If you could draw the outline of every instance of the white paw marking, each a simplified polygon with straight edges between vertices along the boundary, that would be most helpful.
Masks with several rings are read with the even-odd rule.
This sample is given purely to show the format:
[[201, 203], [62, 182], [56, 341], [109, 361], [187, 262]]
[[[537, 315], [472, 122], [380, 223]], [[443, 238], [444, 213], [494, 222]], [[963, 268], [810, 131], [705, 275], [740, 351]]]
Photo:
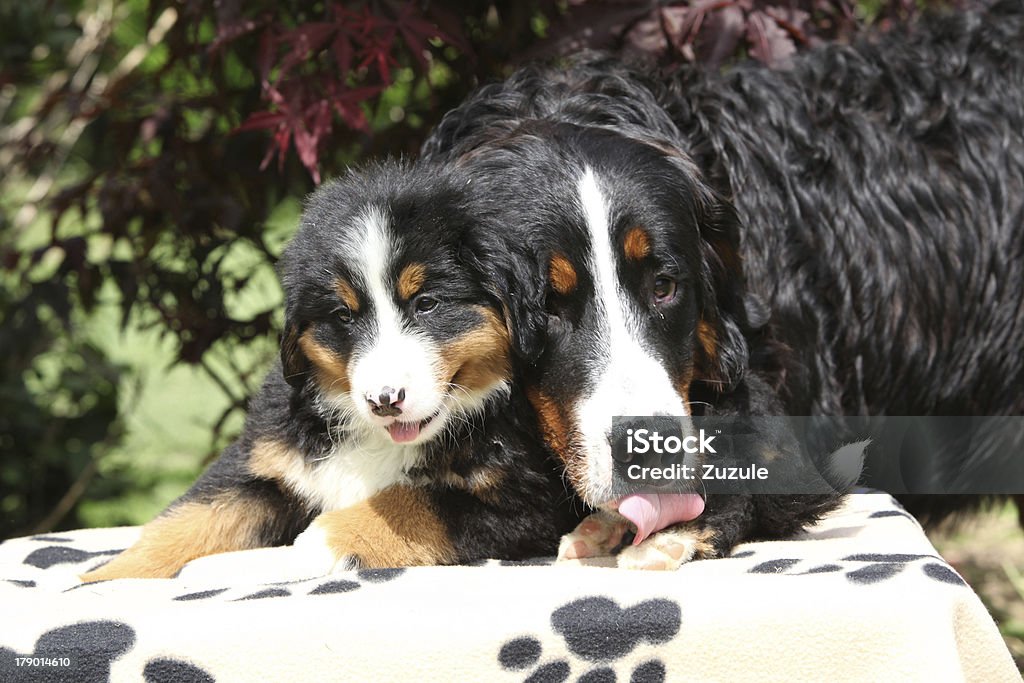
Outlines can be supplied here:
[[311, 576], [322, 576], [333, 573], [351, 570], [359, 568], [359, 562], [357, 557], [350, 555], [336, 555], [329, 542], [327, 532], [315, 519], [310, 526], [295, 539], [292, 548], [292, 566], [296, 573], [301, 573]]
[[622, 550], [617, 557], [617, 566], [626, 569], [661, 570], [676, 570], [683, 564], [693, 559], [698, 547], [698, 540], [692, 532], [683, 530], [672, 530], [657, 533], [635, 546], [630, 546]]
[[585, 519], [571, 532], [563, 537], [560, 541], [557, 558], [559, 561], [611, 555], [613, 549], [619, 545], [630, 524], [626, 519], [616, 513], [605, 511], [598, 511]]

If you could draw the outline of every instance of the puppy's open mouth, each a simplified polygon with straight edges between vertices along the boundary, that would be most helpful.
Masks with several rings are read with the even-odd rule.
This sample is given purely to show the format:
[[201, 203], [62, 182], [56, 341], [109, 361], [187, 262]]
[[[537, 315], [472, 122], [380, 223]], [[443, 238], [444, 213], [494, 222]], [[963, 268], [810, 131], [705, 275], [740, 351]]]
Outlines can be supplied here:
[[408, 422], [396, 421], [387, 426], [386, 429], [395, 443], [407, 443], [416, 439], [424, 428], [436, 418], [440, 413], [440, 408], [437, 412], [418, 422]]
[[[426, 418], [417, 422], [411, 422], [395, 421], [385, 427], [392, 439], [396, 443], [407, 443], [415, 440], [420, 434], [433, 420], [439, 416], [443, 409], [444, 403], [442, 399], [442, 404], [436, 411]], [[451, 394], [451, 382], [449, 381], [448, 385], [449, 387], [445, 393], [444, 398], [447, 399]]]

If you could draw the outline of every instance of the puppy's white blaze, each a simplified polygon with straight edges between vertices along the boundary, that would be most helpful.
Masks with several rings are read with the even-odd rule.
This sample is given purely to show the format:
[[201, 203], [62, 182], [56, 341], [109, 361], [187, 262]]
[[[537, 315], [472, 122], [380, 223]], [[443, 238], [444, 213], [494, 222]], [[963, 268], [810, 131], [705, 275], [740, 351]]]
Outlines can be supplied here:
[[633, 310], [628, 295], [620, 283], [616, 266], [616, 252], [611, 242], [610, 225], [610, 209], [600, 189], [597, 178], [590, 167], [586, 169], [578, 184], [579, 200], [591, 242], [590, 267], [594, 277], [596, 301], [602, 322], [600, 333], [601, 366], [595, 369], [597, 380], [591, 393], [581, 401], [576, 416], [587, 457], [588, 480], [587, 490], [580, 493], [592, 504], [602, 503], [609, 496], [612, 480], [612, 456], [608, 438], [613, 416], [667, 414], [685, 416], [688, 412], [668, 373], [656, 356], [648, 350], [637, 323], [638, 312]]
[[[368, 419], [375, 420], [364, 397], [368, 393], [375, 396], [385, 387], [406, 390], [401, 419], [405, 421], [418, 421], [434, 415], [445, 397], [438, 389], [435, 377], [440, 361], [438, 349], [426, 336], [407, 329], [393, 298], [393, 288], [388, 279], [388, 268], [397, 246], [389, 228], [389, 221], [384, 211], [374, 206], [363, 215], [363, 239], [358, 252], [360, 273], [375, 319], [376, 332], [373, 343], [369, 348], [355, 353], [352, 361], [351, 378], [353, 401]], [[419, 439], [428, 436], [427, 432], [441, 427], [431, 423]]]

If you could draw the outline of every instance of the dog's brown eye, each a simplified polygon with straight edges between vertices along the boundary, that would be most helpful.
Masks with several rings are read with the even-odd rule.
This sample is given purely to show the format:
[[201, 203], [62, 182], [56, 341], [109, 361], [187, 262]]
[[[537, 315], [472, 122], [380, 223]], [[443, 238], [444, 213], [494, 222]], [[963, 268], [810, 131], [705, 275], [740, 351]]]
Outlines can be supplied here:
[[341, 305], [335, 312], [338, 317], [340, 321], [347, 324], [353, 322], [354, 318], [353, 314], [350, 308], [346, 305]]
[[436, 309], [439, 304], [438, 300], [432, 297], [426, 296], [422, 296], [417, 298], [414, 304], [414, 309], [417, 314], [426, 314]]
[[654, 300], [656, 304], [663, 304], [671, 301], [674, 297], [676, 292], [677, 284], [674, 280], [666, 276], [660, 276], [655, 279], [653, 290]]

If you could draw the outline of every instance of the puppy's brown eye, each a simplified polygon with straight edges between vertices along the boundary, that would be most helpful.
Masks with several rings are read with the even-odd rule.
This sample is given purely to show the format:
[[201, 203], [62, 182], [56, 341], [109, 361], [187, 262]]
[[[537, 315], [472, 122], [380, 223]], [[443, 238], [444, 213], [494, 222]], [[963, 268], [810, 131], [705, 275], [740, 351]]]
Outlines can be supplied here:
[[664, 275], [656, 277], [653, 288], [654, 304], [663, 304], [671, 301], [675, 296], [677, 287], [677, 283], [669, 277]]
[[353, 322], [354, 318], [353, 314], [350, 308], [346, 305], [341, 305], [335, 312], [338, 317], [340, 321], [347, 324]]
[[439, 304], [438, 300], [429, 296], [419, 296], [414, 303], [414, 309], [417, 314], [426, 314], [436, 309]]

